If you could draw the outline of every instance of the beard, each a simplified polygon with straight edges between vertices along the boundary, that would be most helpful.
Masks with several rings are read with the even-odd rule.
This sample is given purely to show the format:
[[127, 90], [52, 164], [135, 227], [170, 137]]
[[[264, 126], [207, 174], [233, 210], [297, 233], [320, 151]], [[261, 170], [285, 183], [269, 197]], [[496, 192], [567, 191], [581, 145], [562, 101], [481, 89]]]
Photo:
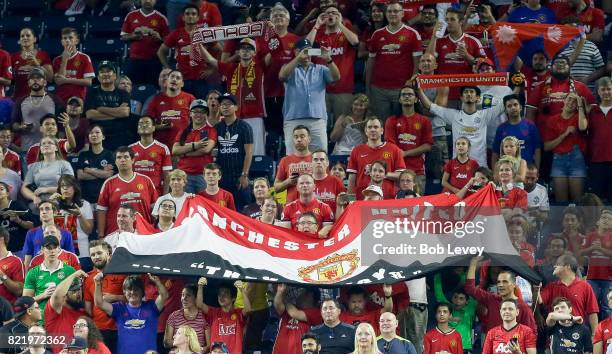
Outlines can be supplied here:
[[84, 301], [82, 300], [79, 301], [71, 299], [68, 296], [66, 299], [66, 303], [75, 310], [78, 310], [84, 307]]
[[94, 266], [96, 269], [103, 270], [107, 264], [107, 263], [106, 259], [105, 261], [101, 261], [97, 263], [94, 263]]
[[319, 351], [317, 350], [304, 350], [303, 349], [302, 354], [319, 354]]
[[568, 79], [569, 75], [569, 72], [555, 72], [553, 71], [550, 75], [556, 79], [560, 80], [564, 80]]

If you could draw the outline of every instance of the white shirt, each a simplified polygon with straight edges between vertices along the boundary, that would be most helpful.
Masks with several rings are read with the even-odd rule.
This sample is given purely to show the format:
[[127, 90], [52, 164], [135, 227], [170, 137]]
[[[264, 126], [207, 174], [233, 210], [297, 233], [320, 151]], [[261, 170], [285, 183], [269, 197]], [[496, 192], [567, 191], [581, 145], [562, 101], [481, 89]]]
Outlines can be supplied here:
[[[507, 86], [479, 86], [481, 93], [479, 104], [479, 108], [484, 109], [490, 108], [499, 105], [503, 105], [503, 98], [508, 95], [512, 94], [512, 90]], [[501, 124], [508, 120], [504, 110], [501, 111], [503, 112], [491, 120], [487, 126], [487, 147], [491, 149], [495, 138], [497, 127]]]
[[550, 210], [548, 194], [546, 188], [540, 184], [536, 184], [535, 188], [530, 192], [528, 194], [528, 207], [533, 208], [538, 207], [542, 211], [548, 211]]
[[[465, 137], [469, 139], [471, 143], [470, 153], [470, 157], [478, 162], [480, 166], [487, 166], [486, 147], [487, 126], [489, 122], [503, 113], [503, 105], [498, 105], [488, 109], [478, 110], [472, 114], [468, 114], [461, 110], [451, 109], [439, 106], [436, 104], [431, 104], [430, 111], [443, 119], [446, 123], [451, 124], [453, 140], [455, 141], [460, 137]], [[456, 157], [456, 152], [453, 143], [453, 157]]]
[[410, 302], [413, 303], [427, 304], [427, 291], [426, 278], [425, 277], [406, 281], [405, 283], [408, 289], [410, 298]]

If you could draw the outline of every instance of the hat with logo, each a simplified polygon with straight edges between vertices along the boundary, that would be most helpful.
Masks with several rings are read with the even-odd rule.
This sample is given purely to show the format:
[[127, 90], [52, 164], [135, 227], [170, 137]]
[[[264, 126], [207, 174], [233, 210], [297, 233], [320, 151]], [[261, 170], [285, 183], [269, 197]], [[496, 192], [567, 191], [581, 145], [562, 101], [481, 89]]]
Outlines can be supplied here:
[[245, 44], [250, 46], [254, 49], [252, 50], [256, 50], [256, 44], [255, 40], [254, 40], [250, 38], [243, 38], [239, 43], [241, 44], [239, 45]]
[[384, 197], [383, 192], [381, 187], [374, 185], [370, 185], [365, 189], [364, 189], [362, 193], [365, 197], [365, 195], [376, 194], [381, 195], [379, 196]]
[[100, 62], [97, 68], [97, 70], [98, 72], [103, 69], [105, 68], [110, 69], [114, 72], [116, 72], [116, 69], [114, 63], [108, 60], [102, 60], [104, 61]]
[[22, 316], [26, 313], [28, 309], [32, 307], [36, 301], [35, 301], [33, 297], [27, 296], [22, 296], [17, 299], [14, 304], [13, 307], [14, 318], [18, 318]]
[[295, 47], [300, 50], [304, 49], [305, 48], [310, 48], [312, 47], [312, 43], [306, 38], [302, 38], [296, 42]]
[[30, 79], [34, 77], [38, 77], [45, 78], [46, 76], [44, 70], [40, 67], [35, 67], [33, 68], [32, 68], [28, 75], [28, 79]]
[[83, 338], [79, 337], [73, 337], [73, 338], [70, 343], [68, 343], [65, 347], [65, 349], [80, 349], [80, 350], [89, 348], [88, 347], [87, 340]]
[[237, 100], [236, 96], [235, 96], [230, 93], [226, 93], [219, 97], [219, 103], [221, 103], [226, 100], [232, 101], [231, 102], [235, 105], [237, 105]]
[[189, 109], [192, 110], [199, 107], [204, 108], [208, 111], [208, 106], [206, 101], [202, 99], [197, 99], [191, 102]]

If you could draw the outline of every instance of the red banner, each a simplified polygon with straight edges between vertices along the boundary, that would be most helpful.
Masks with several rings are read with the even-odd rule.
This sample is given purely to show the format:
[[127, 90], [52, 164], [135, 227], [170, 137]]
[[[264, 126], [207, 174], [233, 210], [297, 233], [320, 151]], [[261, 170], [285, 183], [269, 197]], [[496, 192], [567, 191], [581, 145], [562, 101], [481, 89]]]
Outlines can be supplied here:
[[474, 86], [508, 86], [508, 73], [503, 73], [491, 73], [469, 74], [458, 74], [436, 75], [419, 75], [417, 79], [420, 88], [425, 89], [440, 87], [451, 87]]

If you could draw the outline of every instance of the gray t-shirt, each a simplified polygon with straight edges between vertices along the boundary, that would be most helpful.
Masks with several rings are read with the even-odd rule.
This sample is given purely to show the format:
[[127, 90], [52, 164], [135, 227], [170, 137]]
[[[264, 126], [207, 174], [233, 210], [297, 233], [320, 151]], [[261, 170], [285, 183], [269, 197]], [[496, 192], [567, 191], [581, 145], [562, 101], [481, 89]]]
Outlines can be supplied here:
[[[74, 173], [70, 163], [64, 160], [56, 160], [51, 162], [40, 161], [32, 164], [28, 168], [28, 170], [24, 180], [25, 185], [35, 184], [38, 187], [46, 187], [57, 186], [60, 176], [64, 174], [74, 175]], [[50, 196], [50, 194], [39, 195], [41, 199]]]
[[0, 178], [0, 182], [6, 183], [11, 189], [9, 195], [10, 200], [17, 200], [22, 184], [21, 178], [19, 174], [7, 168], [4, 168], [4, 174]]

